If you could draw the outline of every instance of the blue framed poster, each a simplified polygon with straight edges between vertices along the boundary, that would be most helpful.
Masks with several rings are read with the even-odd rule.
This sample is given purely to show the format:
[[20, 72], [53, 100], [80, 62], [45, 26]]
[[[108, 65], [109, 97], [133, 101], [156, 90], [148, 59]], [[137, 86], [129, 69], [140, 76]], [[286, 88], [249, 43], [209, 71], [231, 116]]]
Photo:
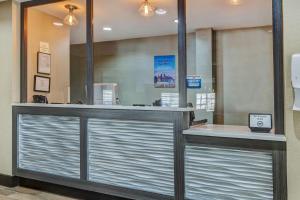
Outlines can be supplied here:
[[186, 83], [187, 81], [187, 88], [192, 89], [201, 89], [202, 84], [200, 83], [202, 82], [200, 76], [187, 76]]
[[155, 88], [175, 88], [176, 86], [175, 82], [176, 80], [176, 59], [175, 55], [166, 55], [162, 56], [154, 56], [154, 84]]

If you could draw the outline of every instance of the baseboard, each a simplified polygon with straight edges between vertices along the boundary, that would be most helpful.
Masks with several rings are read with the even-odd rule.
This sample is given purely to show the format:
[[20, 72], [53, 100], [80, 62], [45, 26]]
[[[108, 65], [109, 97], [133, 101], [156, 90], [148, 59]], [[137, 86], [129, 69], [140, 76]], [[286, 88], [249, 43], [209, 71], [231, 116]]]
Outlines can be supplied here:
[[80, 199], [93, 200], [100, 200], [98, 199], [105, 200], [130, 200], [128, 199], [122, 198], [106, 195], [88, 191], [84, 190], [77, 189], [59, 185], [44, 182], [28, 179], [23, 178], [19, 178], [19, 184], [20, 186], [34, 189], [47, 192], [72, 198]]
[[0, 185], [7, 187], [15, 187], [19, 185], [19, 179], [18, 177], [6, 175], [0, 174]]

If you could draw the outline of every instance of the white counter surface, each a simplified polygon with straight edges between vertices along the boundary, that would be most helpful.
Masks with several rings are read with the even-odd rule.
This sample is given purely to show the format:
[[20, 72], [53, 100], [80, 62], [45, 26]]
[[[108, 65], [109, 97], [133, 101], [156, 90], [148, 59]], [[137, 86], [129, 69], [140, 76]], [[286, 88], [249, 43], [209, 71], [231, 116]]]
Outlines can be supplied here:
[[12, 104], [12, 106], [29, 107], [41, 107], [60, 108], [77, 108], [90, 109], [88, 108], [95, 109], [99, 109], [118, 110], [133, 110], [152, 111], [160, 111], [179, 112], [187, 112], [195, 110], [191, 108], [180, 108], [160, 107], [153, 107], [149, 106], [143, 107], [135, 106], [131, 106], [111, 105], [93, 105], [73, 104], [44, 104], [24, 103], [14, 103], [16, 104]]
[[276, 135], [272, 132], [273, 133], [255, 133], [251, 132], [249, 128], [245, 126], [239, 126], [219, 125], [202, 125], [198, 126], [194, 126], [189, 129], [184, 131], [183, 133], [187, 135], [195, 135], [213, 137], [233, 138], [244, 139], [257, 140], [274, 141], [286, 142], [286, 137], [283, 135]]

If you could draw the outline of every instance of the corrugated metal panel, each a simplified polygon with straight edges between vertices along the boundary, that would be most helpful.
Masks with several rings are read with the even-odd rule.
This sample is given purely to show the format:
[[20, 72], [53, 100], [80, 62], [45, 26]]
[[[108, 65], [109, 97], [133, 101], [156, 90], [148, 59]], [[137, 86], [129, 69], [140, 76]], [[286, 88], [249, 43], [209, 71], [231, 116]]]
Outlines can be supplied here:
[[174, 192], [173, 135], [173, 124], [169, 123], [142, 122], [134, 121], [106, 120], [90, 119], [88, 123], [88, 133], [89, 147], [88, 152], [89, 174], [89, 180], [95, 182], [122, 187], [173, 196]]
[[75, 117], [61, 117], [53, 116], [31, 115], [19, 115], [19, 124], [18, 139], [19, 143], [18, 160], [18, 164], [19, 168], [29, 170], [67, 177], [74, 178], [80, 178], [80, 119]]
[[192, 200], [269, 200], [273, 200], [273, 187], [272, 164], [272, 155], [270, 152], [250, 151], [221, 148], [188, 146], [186, 149], [186, 198]]

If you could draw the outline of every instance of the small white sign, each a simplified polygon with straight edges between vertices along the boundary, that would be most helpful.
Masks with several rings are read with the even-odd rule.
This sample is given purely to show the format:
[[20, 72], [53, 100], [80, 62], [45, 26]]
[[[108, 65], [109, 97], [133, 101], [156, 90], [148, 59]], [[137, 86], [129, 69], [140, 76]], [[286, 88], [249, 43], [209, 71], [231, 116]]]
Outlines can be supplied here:
[[49, 43], [45, 42], [42, 42], [41, 40], [40, 45], [40, 52], [50, 54], [50, 47]]
[[250, 120], [249, 118], [250, 122], [249, 121], [250, 125], [250, 128], [259, 128], [266, 129], [264, 128], [271, 129], [272, 129], [272, 115], [270, 114], [250, 114]]

